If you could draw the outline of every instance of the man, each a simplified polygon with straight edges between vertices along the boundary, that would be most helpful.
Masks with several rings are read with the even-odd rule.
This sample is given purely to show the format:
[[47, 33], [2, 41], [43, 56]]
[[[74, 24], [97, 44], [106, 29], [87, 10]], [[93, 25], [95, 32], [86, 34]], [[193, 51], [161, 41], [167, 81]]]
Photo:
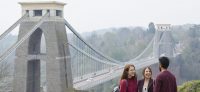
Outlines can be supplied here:
[[177, 88], [176, 79], [174, 75], [167, 70], [167, 69], [169, 65], [169, 59], [166, 57], [160, 57], [159, 60], [159, 67], [160, 73], [157, 77], [155, 81], [154, 92], [177, 92]]

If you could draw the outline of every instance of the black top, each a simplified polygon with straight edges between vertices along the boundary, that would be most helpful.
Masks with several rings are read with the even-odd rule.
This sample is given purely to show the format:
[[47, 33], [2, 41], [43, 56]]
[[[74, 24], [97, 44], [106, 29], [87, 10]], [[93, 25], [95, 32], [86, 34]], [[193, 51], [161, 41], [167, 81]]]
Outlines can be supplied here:
[[[144, 79], [140, 80], [138, 82], [138, 92], [142, 92], [143, 91]], [[150, 79], [148, 85], [148, 89], [147, 87], [148, 91], [149, 92], [153, 92], [153, 79]]]

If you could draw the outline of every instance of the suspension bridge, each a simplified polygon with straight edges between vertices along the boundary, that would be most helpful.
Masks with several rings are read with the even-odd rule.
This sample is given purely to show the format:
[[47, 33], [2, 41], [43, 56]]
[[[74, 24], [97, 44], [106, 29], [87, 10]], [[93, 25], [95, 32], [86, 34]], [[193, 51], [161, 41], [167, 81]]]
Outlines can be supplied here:
[[[11, 92], [68, 92], [73, 89], [80, 90], [87, 90], [93, 87], [103, 83], [117, 77], [121, 75], [125, 64], [134, 64], [137, 70], [153, 64], [158, 63], [158, 56], [163, 55], [170, 57], [175, 57], [177, 53], [175, 49], [175, 44], [168, 24], [164, 25], [157, 25], [158, 27], [153, 38], [142, 52], [136, 57], [128, 61], [124, 62], [118, 61], [110, 57], [105, 55], [96, 49], [85, 40], [82, 37], [68, 22], [64, 17], [63, 12], [64, 3], [52, 1], [53, 2], [22, 2], [18, 3], [22, 6], [22, 17], [18, 20], [0, 36], [0, 41], [2, 45], [3, 40], [7, 40], [9, 36], [19, 25], [19, 32], [17, 41], [10, 46], [0, 52], [0, 64], [13, 60], [14, 64], [14, 74], [6, 75], [12, 80], [8, 81], [13, 85], [7, 90], [2, 92]], [[3, 86], [8, 86], [8, 83], [4, 83]], [[7, 80], [5, 77], [5, 81]]]

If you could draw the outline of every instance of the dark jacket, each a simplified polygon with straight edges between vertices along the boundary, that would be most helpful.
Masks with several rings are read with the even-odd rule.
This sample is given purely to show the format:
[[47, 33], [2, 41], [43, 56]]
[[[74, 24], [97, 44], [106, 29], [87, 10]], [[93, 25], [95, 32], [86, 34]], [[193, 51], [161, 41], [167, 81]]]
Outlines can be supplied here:
[[[144, 83], [144, 79], [140, 80], [138, 82], [138, 92], [142, 92]], [[148, 91], [149, 92], [153, 92], [153, 79], [150, 79], [149, 83], [148, 84], [148, 89], [147, 87]]]

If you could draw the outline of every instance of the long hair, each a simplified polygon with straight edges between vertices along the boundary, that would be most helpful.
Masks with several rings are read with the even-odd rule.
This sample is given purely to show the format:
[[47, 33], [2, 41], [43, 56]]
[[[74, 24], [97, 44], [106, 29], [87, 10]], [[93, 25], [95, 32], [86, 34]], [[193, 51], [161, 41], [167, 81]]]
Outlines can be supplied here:
[[[145, 79], [145, 70], [148, 69], [149, 69], [152, 76], [152, 71], [150, 67], [145, 67], [143, 70], [143, 76]], [[152, 80], [152, 77], [151, 78]]]
[[[125, 65], [122, 76], [121, 75], [121, 80], [124, 79], [128, 79], [128, 72], [130, 68], [130, 67], [134, 67], [135, 70], [135, 66], [132, 64], [128, 64], [126, 65]], [[133, 79], [136, 79], [137, 78], [136, 71], [133, 78], [132, 76]]]

